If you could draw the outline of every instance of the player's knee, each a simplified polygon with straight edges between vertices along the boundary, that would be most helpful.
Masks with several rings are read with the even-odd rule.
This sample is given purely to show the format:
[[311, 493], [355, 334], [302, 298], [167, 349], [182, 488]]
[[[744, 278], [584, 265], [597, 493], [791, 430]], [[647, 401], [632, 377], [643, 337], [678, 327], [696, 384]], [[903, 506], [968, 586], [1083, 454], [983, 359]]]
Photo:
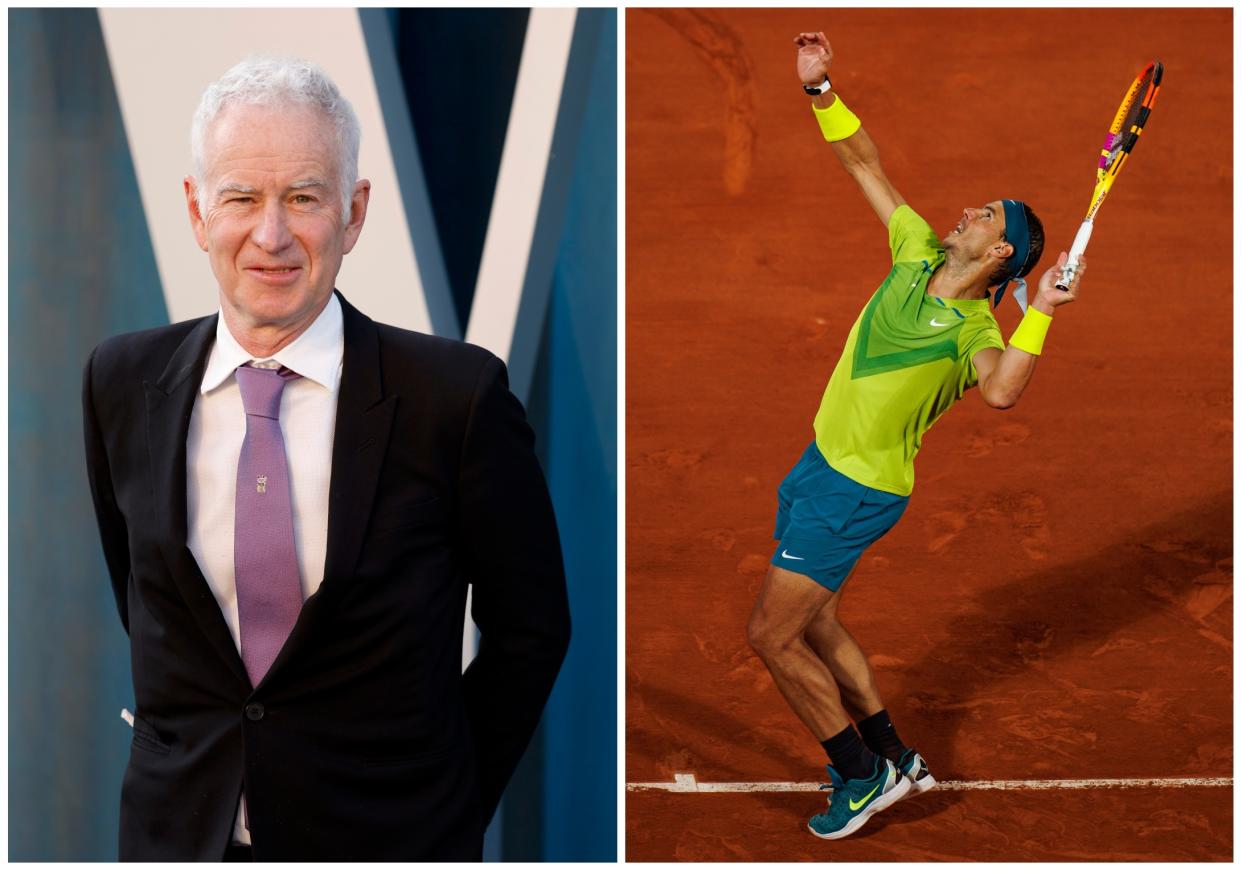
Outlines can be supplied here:
[[806, 638], [809, 643], [819, 643], [825, 645], [834, 645], [846, 632], [836, 613], [836, 606], [839, 598], [834, 592], [834, 597], [823, 607], [806, 629]]
[[750, 618], [747, 629], [748, 641], [751, 648], [754, 652], [762, 657], [765, 643], [765, 639], [763, 623], [758, 617], [757, 613], [753, 613]]
[[791, 646], [793, 640], [780, 626], [766, 618], [761, 611], [756, 611], [751, 617], [748, 627], [748, 639], [751, 647], [759, 657], [766, 662], [777, 658]]

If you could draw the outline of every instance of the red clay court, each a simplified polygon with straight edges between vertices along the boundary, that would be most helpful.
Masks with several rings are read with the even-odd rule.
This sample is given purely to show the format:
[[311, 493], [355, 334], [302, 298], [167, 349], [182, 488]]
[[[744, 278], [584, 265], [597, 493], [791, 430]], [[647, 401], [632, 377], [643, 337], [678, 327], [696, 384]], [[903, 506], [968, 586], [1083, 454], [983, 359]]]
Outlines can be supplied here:
[[[627, 23], [627, 855], [628, 860], [1229, 860], [1233, 857], [1232, 642], [1232, 10], [628, 10]], [[795, 34], [823, 29], [836, 52], [831, 80], [878, 145], [887, 174], [911, 205], [943, 235], [966, 207], [1009, 196], [1030, 202], [1050, 237], [1031, 284], [1071, 242], [1090, 200], [1097, 151], [1125, 88], [1145, 61], [1161, 58], [1166, 76], [1150, 125], [1098, 217], [1079, 301], [1059, 311], [1032, 384], [1014, 410], [990, 410], [972, 390], [925, 438], [911, 504], [899, 525], [864, 555], [843, 599], [840, 616], [871, 657], [896, 727], [951, 787], [898, 803], [847, 840], [817, 841], [805, 828], [826, 795], [797, 789], [824, 779], [822, 751], [787, 706], [746, 641], [746, 622], [772, 551], [776, 487], [812, 437], [811, 420], [853, 320], [890, 267], [886, 232], [822, 139], [795, 74]], [[1008, 300], [996, 313], [1007, 338], [1020, 314]]]

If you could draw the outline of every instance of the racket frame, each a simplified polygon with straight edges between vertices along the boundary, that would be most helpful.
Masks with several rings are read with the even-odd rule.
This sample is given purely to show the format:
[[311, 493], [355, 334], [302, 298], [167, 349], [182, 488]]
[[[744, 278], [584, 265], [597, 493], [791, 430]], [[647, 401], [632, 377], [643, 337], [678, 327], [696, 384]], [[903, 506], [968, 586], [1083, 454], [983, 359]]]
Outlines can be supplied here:
[[[1141, 135], [1159, 93], [1163, 69], [1162, 63], [1158, 59], [1144, 67], [1134, 79], [1113, 120], [1101, 154], [1097, 175], [1097, 181], [1086, 217], [1079, 229], [1070, 250], [1066, 265], [1056, 283], [1056, 289], [1067, 291], [1077, 271], [1080, 257], [1085, 251], [1093, 229], [1094, 218]], [[1135, 122], [1128, 131], [1122, 132], [1121, 128], [1149, 71], [1153, 71], [1150, 87], [1142, 97], [1143, 102]], [[1105, 166], [1108, 159], [1115, 151], [1117, 156]]]

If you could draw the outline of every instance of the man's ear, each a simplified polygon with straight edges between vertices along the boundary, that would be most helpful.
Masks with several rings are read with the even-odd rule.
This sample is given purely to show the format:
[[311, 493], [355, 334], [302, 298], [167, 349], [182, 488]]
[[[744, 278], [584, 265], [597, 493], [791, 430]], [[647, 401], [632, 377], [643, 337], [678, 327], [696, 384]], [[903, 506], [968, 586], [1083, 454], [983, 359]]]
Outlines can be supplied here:
[[350, 203], [350, 213], [346, 221], [344, 245], [343, 250], [345, 254], [349, 253], [355, 245], [360, 234], [366, 217], [371, 185], [370, 180], [362, 179], [355, 184]]
[[207, 237], [205, 221], [200, 212], [197, 200], [197, 194], [198, 190], [196, 180], [190, 176], [186, 176], [183, 181], [183, 187], [185, 192], [190, 220], [196, 241], [203, 251], [207, 252]]

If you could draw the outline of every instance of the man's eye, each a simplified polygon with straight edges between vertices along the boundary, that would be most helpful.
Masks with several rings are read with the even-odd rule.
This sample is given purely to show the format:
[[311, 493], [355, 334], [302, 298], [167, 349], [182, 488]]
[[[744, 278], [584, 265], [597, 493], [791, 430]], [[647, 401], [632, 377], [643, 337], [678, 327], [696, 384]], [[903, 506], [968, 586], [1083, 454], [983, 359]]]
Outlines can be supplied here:
[[314, 198], [308, 195], [303, 194], [299, 194], [294, 197], [294, 201], [298, 203], [310, 203], [314, 202]]

